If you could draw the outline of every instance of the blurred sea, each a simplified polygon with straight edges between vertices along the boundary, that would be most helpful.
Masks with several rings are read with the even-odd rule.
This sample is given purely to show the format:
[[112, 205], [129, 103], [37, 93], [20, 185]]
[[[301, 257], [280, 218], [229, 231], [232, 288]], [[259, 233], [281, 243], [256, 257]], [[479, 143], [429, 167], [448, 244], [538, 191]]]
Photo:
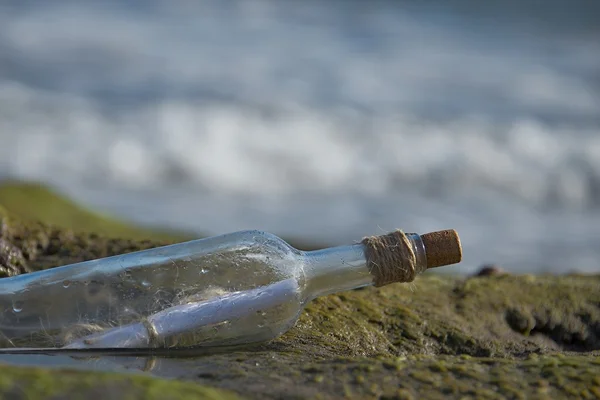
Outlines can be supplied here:
[[470, 273], [484, 263], [496, 263], [511, 271], [534, 272], [600, 271], [600, 22], [599, 1], [344, 1], [192, 0], [52, 1], [5, 0], [0, 3], [0, 177], [45, 181], [88, 205], [141, 223], [160, 224], [213, 235], [242, 229], [264, 229], [283, 236], [339, 244], [398, 228], [422, 233], [435, 229], [456, 228], [462, 237], [466, 261], [449, 271]]

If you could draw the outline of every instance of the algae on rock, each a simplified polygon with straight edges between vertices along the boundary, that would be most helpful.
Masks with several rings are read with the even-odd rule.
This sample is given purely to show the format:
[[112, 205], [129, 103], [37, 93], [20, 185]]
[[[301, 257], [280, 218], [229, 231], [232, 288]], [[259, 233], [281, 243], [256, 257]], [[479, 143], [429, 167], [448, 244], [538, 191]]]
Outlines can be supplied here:
[[[598, 358], [600, 347], [600, 275], [522, 276], [505, 274], [474, 277], [454, 277], [427, 272], [410, 284], [395, 284], [380, 288], [366, 288], [319, 298], [308, 305], [295, 327], [281, 337], [269, 343], [248, 348], [171, 360], [185, 366], [185, 371], [171, 377], [228, 389], [251, 398], [433, 398], [455, 397], [500, 398], [593, 398], [600, 394], [600, 365]], [[77, 231], [18, 217], [9, 210], [2, 210], [0, 198], [0, 237], [6, 249], [0, 259], [4, 276], [149, 248], [174, 242], [179, 239], [166, 237], [150, 240], [121, 239], [92, 233], [94, 229]]]
[[191, 234], [167, 229], [140, 227], [130, 223], [126, 223], [111, 216], [89, 210], [82, 207], [53, 189], [41, 184], [8, 181], [0, 183], [0, 205], [4, 207], [4, 213], [9, 212], [20, 221], [37, 223], [41, 222], [53, 227], [72, 231], [76, 233], [90, 233], [115, 238], [167, 240], [186, 240], [196, 236]]

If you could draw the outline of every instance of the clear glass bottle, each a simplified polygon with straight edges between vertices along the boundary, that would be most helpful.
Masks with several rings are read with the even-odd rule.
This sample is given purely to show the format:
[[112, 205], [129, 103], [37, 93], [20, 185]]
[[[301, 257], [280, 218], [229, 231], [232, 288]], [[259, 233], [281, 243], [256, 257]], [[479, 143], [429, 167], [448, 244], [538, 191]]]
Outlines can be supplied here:
[[[305, 305], [316, 297], [375, 284], [372, 268], [364, 242], [314, 251], [299, 251], [274, 235], [259, 231], [244, 231], [64, 266], [33, 273], [2, 279], [0, 283], [0, 339], [2, 347], [39, 348], [146, 348], [231, 345], [270, 340], [284, 333], [294, 325]], [[460, 242], [454, 230], [423, 235], [405, 234], [414, 265], [420, 273], [428, 268], [459, 262], [461, 257]]]

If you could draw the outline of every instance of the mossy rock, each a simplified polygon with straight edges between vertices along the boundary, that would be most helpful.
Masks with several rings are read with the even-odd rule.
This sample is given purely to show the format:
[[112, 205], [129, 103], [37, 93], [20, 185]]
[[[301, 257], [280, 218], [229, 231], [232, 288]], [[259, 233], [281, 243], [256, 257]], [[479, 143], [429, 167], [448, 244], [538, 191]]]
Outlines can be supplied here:
[[20, 221], [39, 222], [58, 228], [72, 231], [76, 233], [93, 233], [107, 237], [137, 239], [172, 240], [185, 240], [198, 236], [189, 233], [153, 227], [140, 227], [130, 223], [126, 223], [111, 216], [85, 209], [60, 193], [47, 186], [35, 183], [6, 181], [0, 183], [0, 204], [4, 209], [4, 213], [9, 212]]
[[0, 277], [32, 271], [28, 266], [33, 262], [35, 270], [103, 257], [113, 254], [129, 252], [159, 245], [164, 245], [194, 238], [194, 235], [162, 229], [141, 228], [86, 209], [47, 187], [34, 183], [6, 182], [0, 185]]
[[[278, 339], [259, 346], [179, 359], [186, 367], [177, 379], [233, 391], [248, 398], [448, 398], [596, 398], [600, 393], [600, 275], [541, 276], [500, 274], [475, 277], [456, 277], [426, 273], [410, 284], [395, 284], [380, 288], [369, 288], [323, 297], [309, 304], [295, 327]], [[20, 273], [172, 243], [176, 238], [145, 240], [123, 239], [92, 233], [85, 229], [78, 231], [38, 222], [34, 219], [17, 217], [12, 211], [0, 210], [0, 237], [11, 252], [12, 265], [4, 269], [6, 275]], [[93, 389], [77, 386], [76, 379], [60, 388], [67, 393], [93, 393]], [[17, 377], [9, 374], [14, 368], [2, 367], [4, 380], [12, 388]], [[38, 378], [18, 378], [24, 386]], [[73, 372], [60, 371], [55, 376], [70, 376]], [[130, 377], [112, 376], [105, 379], [126, 379]], [[81, 372], [79, 377], [96, 375]]]
[[[417, 279], [413, 285], [397, 284], [378, 289], [370, 288], [320, 298], [309, 305], [294, 328], [271, 343], [246, 350], [204, 356], [185, 378], [234, 390], [247, 389], [254, 398], [380, 398], [408, 399], [457, 397], [462, 398], [593, 398], [600, 393], [600, 328], [600, 276], [501, 276], [478, 278], [449, 278], [430, 274]], [[523, 319], [526, 324], [514, 322]]]

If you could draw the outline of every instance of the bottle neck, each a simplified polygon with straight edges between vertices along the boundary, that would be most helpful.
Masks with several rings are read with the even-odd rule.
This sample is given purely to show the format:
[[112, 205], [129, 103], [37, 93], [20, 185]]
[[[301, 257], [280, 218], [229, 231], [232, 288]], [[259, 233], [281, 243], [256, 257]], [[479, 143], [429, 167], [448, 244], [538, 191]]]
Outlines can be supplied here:
[[335, 247], [314, 251], [304, 252], [304, 269], [306, 280], [305, 295], [309, 300], [332, 293], [348, 290], [372, 284], [373, 279], [367, 267], [367, 263], [364, 252], [364, 248], [362, 244], [351, 245]]
[[[304, 252], [304, 270], [306, 281], [305, 294], [308, 300], [325, 295], [354, 289], [375, 284], [368, 266], [363, 243], [335, 247], [314, 251]], [[419, 234], [408, 233], [407, 236], [411, 244], [416, 257], [417, 266], [419, 270], [426, 270], [426, 262], [425, 249]]]

